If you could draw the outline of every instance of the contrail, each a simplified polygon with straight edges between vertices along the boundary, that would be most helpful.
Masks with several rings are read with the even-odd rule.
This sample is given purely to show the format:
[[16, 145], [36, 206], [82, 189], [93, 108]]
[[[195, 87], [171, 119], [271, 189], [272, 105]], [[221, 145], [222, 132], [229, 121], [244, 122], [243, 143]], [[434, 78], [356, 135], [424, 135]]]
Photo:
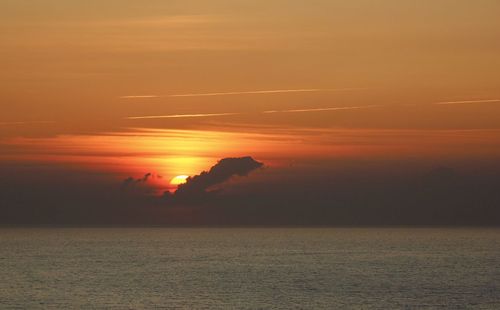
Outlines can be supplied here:
[[268, 90], [245, 91], [225, 92], [203, 93], [175, 94], [159, 96], [161, 95], [142, 95], [122, 96], [119, 98], [126, 99], [154, 98], [167, 97], [198, 97], [221, 96], [241, 95], [254, 94], [271, 94], [290, 93], [313, 92], [334, 92], [347, 91], [364, 90], [368, 88], [342, 88], [340, 89], [290, 89]]
[[482, 103], [491, 103], [500, 102], [500, 99], [488, 99], [484, 100], [473, 100], [457, 101], [439, 102], [433, 104], [440, 105], [444, 105], [463, 104]]
[[279, 113], [295, 113], [308, 112], [329, 111], [347, 110], [364, 109], [377, 107], [381, 107], [381, 105], [370, 105], [366, 106], [360, 106], [342, 107], [338, 107], [318, 108], [304, 109], [282, 110], [273, 110], [263, 111], [262, 113], [266, 114]]
[[291, 89], [269, 90], [246, 91], [230, 92], [226, 92], [204, 93], [182, 94], [178, 95], [171, 95], [168, 97], [191, 97], [212, 96], [227, 96], [234, 95], [257, 94], [268, 94], [289, 93], [312, 92], [323, 92], [344, 91], [359, 90], [359, 88], [346, 88], [344, 89]]
[[157, 98], [161, 96], [153, 95], [131, 95], [129, 96], [122, 96], [118, 98], [125, 99], [132, 99], [149, 98]]
[[[196, 114], [184, 114], [162, 115], [138, 116], [132, 116], [126, 117], [124, 118], [130, 120], [151, 119], [156, 119], [179, 118], [191, 118], [210, 117], [225, 116], [238, 115], [242, 115], [245, 113], [239, 113], [232, 112], [228, 113], [218, 113]], [[306, 109], [282, 110], [271, 110], [259, 112], [259, 114], [287, 113], [313, 112], [322, 111], [329, 111], [348, 110], [365, 109], [379, 107], [383, 105], [370, 105], [366, 106], [362, 106], [340, 107], [318, 108]]]
[[126, 117], [125, 119], [133, 120], [144, 119], [156, 119], [177, 118], [190, 118], [209, 117], [226, 116], [233, 115], [237, 115], [241, 113], [212, 113], [210, 114], [182, 114], [166, 115], [162, 115], [140, 116], [134, 116]]

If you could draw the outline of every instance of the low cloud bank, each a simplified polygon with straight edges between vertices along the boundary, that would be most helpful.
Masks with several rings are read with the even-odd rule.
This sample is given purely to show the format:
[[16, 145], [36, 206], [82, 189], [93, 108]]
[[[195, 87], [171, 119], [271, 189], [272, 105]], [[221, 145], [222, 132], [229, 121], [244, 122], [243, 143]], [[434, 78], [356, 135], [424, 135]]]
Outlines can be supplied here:
[[[66, 168], [54, 169], [28, 167], [0, 166], [0, 225], [226, 225], [264, 225], [268, 226], [291, 225], [309, 226], [352, 225], [356, 226], [371, 225], [459, 225], [500, 226], [500, 167], [496, 166], [487, 171], [470, 171], [444, 166], [433, 169], [429, 167], [415, 167], [413, 163], [383, 163], [373, 168], [366, 166], [341, 169], [316, 169], [291, 166], [267, 169], [253, 175], [263, 164], [249, 157], [222, 159], [210, 169], [190, 178], [174, 192], [163, 195], [161, 187], [164, 182], [156, 182], [154, 173], [137, 178], [127, 178], [120, 184], [112, 177], [104, 179], [102, 175], [87, 171], [73, 171]], [[251, 175], [248, 179], [240, 177]], [[230, 182], [234, 177], [236, 182]]]

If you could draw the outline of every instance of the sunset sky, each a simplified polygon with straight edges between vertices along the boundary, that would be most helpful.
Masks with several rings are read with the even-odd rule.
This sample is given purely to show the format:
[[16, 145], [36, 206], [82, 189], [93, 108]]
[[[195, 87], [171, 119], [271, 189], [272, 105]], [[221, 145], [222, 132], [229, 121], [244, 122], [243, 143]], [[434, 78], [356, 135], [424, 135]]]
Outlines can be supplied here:
[[[0, 209], [17, 223], [24, 217], [35, 223], [39, 211], [25, 205], [41, 203], [50, 211], [57, 202], [69, 208], [67, 198], [59, 200], [56, 193], [78, 187], [78, 193], [95, 204], [111, 204], [99, 193], [117, 190], [129, 176], [139, 184], [144, 176], [147, 189], [139, 193], [149, 199], [177, 189], [170, 180], [177, 176], [193, 176], [211, 168], [222, 158], [250, 156], [265, 166], [243, 176], [234, 175], [216, 186], [225, 193], [232, 193], [231, 199], [217, 197], [217, 205], [258, 197], [256, 204], [284, 204], [289, 193], [300, 191], [311, 193], [310, 204], [329, 205], [330, 186], [341, 184], [347, 188], [341, 193], [363, 193], [368, 184], [385, 184], [384, 196], [397, 181], [424, 178], [437, 169], [448, 178], [458, 174], [466, 184], [481, 184], [481, 197], [469, 192], [471, 213], [477, 205], [493, 205], [500, 201], [495, 186], [500, 170], [500, 2], [496, 0], [385, 0], [324, 0], [312, 1], [284, 0], [167, 0], [1, 0], [0, 5], [0, 169]], [[206, 212], [185, 214], [187, 208], [160, 215], [185, 223], [201, 223]], [[257, 218], [271, 216], [279, 222], [280, 209], [267, 214], [243, 212]], [[305, 208], [296, 214], [317, 214], [323, 213]], [[223, 209], [217, 223], [228, 217]]]

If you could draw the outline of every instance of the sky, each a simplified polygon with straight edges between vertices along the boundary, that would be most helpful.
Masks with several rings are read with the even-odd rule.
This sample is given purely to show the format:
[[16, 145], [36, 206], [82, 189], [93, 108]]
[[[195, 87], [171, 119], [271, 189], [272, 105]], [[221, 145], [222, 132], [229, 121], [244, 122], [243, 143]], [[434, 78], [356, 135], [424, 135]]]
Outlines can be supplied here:
[[[0, 199], [1, 224], [20, 224], [333, 225], [437, 224], [500, 225], [500, 163], [500, 20], [496, 17], [500, 4], [497, 0], [374, 1], [370, 0], [251, 0], [148, 0], [1, 0], [0, 7]], [[176, 176], [190, 176], [183, 194], [177, 194]]]

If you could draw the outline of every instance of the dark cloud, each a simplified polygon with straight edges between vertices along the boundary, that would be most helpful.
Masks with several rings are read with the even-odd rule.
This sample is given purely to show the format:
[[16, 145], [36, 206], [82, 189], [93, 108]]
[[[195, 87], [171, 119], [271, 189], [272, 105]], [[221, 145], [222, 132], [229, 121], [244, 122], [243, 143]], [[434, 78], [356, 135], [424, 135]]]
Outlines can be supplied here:
[[263, 166], [263, 163], [257, 161], [248, 156], [247, 157], [235, 158], [226, 158], [222, 159], [208, 171], [203, 171], [201, 174], [188, 178], [185, 184], [179, 185], [173, 196], [178, 201], [190, 201], [194, 202], [200, 199], [204, 199], [210, 193], [215, 193], [209, 191], [211, 188], [227, 181], [234, 176], [246, 176], [251, 172]]
[[127, 177], [122, 183], [120, 189], [122, 193], [136, 195], [152, 195], [156, 193], [156, 189], [147, 183], [152, 179], [163, 178], [156, 174], [150, 173], [146, 173], [143, 177], [139, 178]]
[[129, 177], [123, 181], [122, 186], [124, 189], [135, 184], [141, 183], [145, 183], [147, 182], [149, 178], [153, 177], [154, 178], [157, 176], [151, 173], [146, 173], [142, 178], [138, 178], [136, 179], [132, 177]]

